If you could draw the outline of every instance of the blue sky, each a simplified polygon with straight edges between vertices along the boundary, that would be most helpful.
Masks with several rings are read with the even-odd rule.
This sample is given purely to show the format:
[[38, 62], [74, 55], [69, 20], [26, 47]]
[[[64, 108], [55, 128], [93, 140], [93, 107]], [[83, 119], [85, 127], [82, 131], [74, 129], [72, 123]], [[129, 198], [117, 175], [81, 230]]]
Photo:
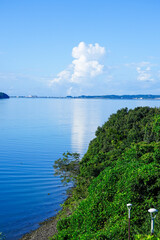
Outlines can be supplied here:
[[89, 95], [120, 94], [160, 94], [160, 0], [136, 0], [132, 1], [124, 0], [83, 0], [79, 1], [71, 0], [9, 0], [0, 0], [0, 91], [6, 92], [10, 95], [30, 95], [53, 96], [62, 96], [71, 95], [75, 96], [84, 94]]

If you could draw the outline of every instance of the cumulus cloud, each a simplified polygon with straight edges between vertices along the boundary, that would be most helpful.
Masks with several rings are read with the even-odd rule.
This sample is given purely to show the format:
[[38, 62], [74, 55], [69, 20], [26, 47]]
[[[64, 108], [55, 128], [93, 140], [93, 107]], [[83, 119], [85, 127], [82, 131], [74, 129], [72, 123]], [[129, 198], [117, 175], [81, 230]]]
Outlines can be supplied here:
[[71, 64], [64, 70], [57, 74], [57, 77], [53, 79], [50, 83], [51, 85], [55, 83], [68, 82], [78, 84], [83, 82], [87, 79], [91, 79], [103, 73], [103, 71], [104, 65], [100, 63], [100, 59], [105, 55], [105, 48], [100, 46], [98, 43], [94, 44], [87, 44], [83, 42], [80, 42], [78, 46], [74, 47], [72, 50], [72, 57], [74, 58]]
[[137, 80], [141, 81], [150, 82], [154, 81], [153, 77], [152, 79], [151, 64], [148, 62], [142, 62], [138, 65], [136, 69], [138, 74]]
[[83, 56], [84, 56], [88, 59], [97, 59], [101, 57], [101, 56], [105, 54], [105, 48], [100, 46], [97, 42], [95, 45], [91, 44], [86, 45], [84, 42], [80, 42], [78, 46], [79, 47], [74, 47], [72, 51], [72, 55], [73, 57], [78, 59]]
[[61, 81], [66, 79], [67, 81], [71, 76], [70, 70], [64, 70], [57, 74], [57, 77], [52, 80], [51, 79], [50, 85], [53, 85], [51, 84], [56, 83], [61, 82]]
[[143, 82], [153, 82], [155, 80], [153, 76], [155, 71], [153, 71], [153, 67], [157, 66], [156, 65], [149, 62], [143, 61], [138, 63], [133, 63], [125, 64], [126, 67], [134, 67], [132, 68], [136, 69], [137, 75], [137, 80]]

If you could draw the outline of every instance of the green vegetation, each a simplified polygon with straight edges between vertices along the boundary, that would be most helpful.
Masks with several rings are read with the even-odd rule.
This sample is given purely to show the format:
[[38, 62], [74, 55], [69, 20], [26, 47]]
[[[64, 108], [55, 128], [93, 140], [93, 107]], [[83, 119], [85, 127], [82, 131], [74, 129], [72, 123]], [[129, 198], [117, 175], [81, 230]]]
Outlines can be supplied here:
[[76, 184], [76, 179], [79, 173], [80, 173], [79, 170], [80, 155], [77, 153], [72, 153], [68, 152], [63, 154], [63, 158], [62, 159], [60, 158], [57, 160], [55, 162], [53, 166], [55, 170], [55, 176], [60, 176], [62, 178], [62, 182], [65, 184], [69, 183], [70, 182], [74, 182], [72, 183]]
[[9, 98], [9, 96], [7, 94], [0, 92], [0, 99]]
[[160, 240], [160, 238], [156, 237], [152, 235], [153, 236], [149, 235], [137, 235], [136, 237], [135, 235], [135, 240]]
[[[59, 233], [52, 238], [57, 240], [64, 239], [83, 240], [116, 239], [127, 239], [128, 233], [128, 217], [126, 204], [130, 202], [133, 204], [131, 212], [131, 239], [160, 239], [160, 226], [158, 214], [155, 223], [155, 237], [145, 235], [150, 233], [150, 216], [148, 212], [149, 208], [153, 207], [160, 210], [160, 109], [156, 108], [142, 107], [138, 107], [133, 110], [123, 109], [119, 110], [116, 114], [111, 115], [109, 119], [102, 127], [98, 127], [96, 134], [96, 138], [91, 141], [87, 152], [79, 162], [79, 155], [71, 154], [67, 153], [63, 159], [57, 160], [55, 166], [66, 182], [66, 175], [68, 180], [73, 180], [76, 186], [72, 190], [72, 196], [64, 203], [62, 212], [60, 215], [61, 218], [57, 226]], [[72, 213], [68, 216], [65, 214], [68, 210]], [[73, 159], [73, 163], [68, 158]]]
[[6, 239], [3, 233], [1, 231], [0, 233], [0, 240], [5, 240]]

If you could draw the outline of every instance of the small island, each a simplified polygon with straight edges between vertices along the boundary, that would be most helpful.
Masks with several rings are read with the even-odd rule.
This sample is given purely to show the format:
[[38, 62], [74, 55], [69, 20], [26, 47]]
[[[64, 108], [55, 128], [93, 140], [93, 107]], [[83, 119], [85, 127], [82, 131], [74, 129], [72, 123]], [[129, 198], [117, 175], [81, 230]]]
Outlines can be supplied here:
[[0, 92], [0, 99], [8, 99], [10, 97], [8, 95], [2, 92]]

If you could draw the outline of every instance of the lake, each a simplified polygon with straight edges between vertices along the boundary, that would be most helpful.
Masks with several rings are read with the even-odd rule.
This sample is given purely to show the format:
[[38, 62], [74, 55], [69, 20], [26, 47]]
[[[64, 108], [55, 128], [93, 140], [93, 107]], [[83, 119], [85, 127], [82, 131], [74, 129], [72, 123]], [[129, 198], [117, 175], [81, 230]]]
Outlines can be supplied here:
[[160, 101], [152, 100], [117, 100], [95, 99], [69, 99], [11, 98], [9, 99], [0, 100], [0, 130], [1, 134], [0, 151], [0, 232], [4, 233], [7, 240], [17, 240], [25, 233], [37, 228], [39, 223], [50, 217], [55, 215], [60, 209], [60, 205], [66, 198], [66, 188], [61, 184], [60, 177], [54, 177], [53, 162], [62, 156], [63, 152], [69, 151], [80, 153], [82, 157], [88, 147], [90, 140], [94, 138], [94, 134], [98, 126], [101, 126], [108, 118], [111, 114], [124, 107], [133, 108], [137, 106], [143, 106], [160, 107]]

